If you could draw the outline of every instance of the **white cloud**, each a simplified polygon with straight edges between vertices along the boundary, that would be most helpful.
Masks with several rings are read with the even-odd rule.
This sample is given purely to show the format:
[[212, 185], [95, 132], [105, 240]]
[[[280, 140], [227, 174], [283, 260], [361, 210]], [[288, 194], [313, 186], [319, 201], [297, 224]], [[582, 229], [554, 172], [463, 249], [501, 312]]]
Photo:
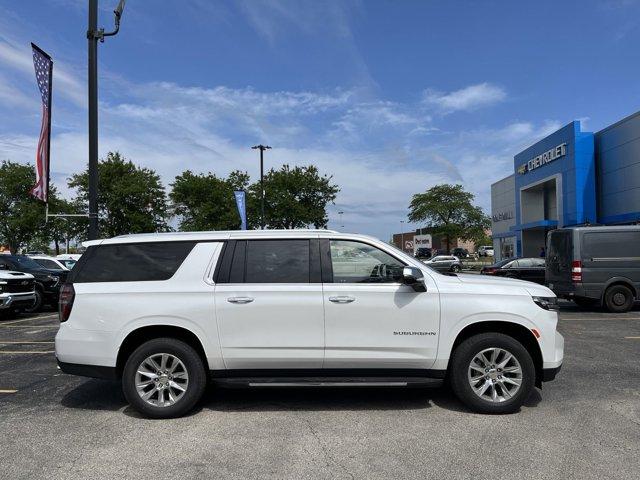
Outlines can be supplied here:
[[430, 89], [426, 90], [423, 94], [424, 103], [430, 105], [434, 105], [444, 112], [467, 111], [487, 106], [504, 101], [507, 95], [504, 89], [498, 86], [486, 82], [469, 86], [449, 93], [445, 93]]
[[[21, 44], [7, 39], [0, 39], [0, 64], [6, 68], [18, 73], [27, 80], [31, 79], [35, 90], [36, 86], [32, 52], [28, 43]], [[78, 106], [84, 106], [87, 102], [86, 89], [83, 82], [78, 79], [63, 62], [60, 62], [54, 58], [53, 80], [54, 90], [54, 95], [58, 93]]]

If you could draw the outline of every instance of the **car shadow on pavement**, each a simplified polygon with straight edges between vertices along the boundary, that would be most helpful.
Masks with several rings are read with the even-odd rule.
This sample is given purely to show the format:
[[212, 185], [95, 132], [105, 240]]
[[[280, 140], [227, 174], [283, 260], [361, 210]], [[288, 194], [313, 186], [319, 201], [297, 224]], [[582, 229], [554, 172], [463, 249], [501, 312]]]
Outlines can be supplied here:
[[[422, 410], [436, 406], [443, 409], [455, 412], [469, 413], [468, 409], [456, 398], [448, 387], [373, 387], [327, 388], [304, 387], [296, 388], [223, 388], [209, 385], [203, 398], [189, 416], [195, 415], [204, 410], [223, 412], [321, 411], [413, 410]], [[118, 382], [90, 379], [79, 385], [64, 396], [61, 402], [65, 408], [101, 411], [117, 411], [122, 410], [125, 415], [137, 418], [145, 418], [128, 405]], [[542, 398], [539, 390], [535, 389], [525, 404], [524, 407], [536, 407]]]
[[88, 379], [66, 393], [60, 403], [67, 408], [99, 411], [104, 410], [117, 411], [128, 405], [122, 391], [120, 382], [96, 379]]

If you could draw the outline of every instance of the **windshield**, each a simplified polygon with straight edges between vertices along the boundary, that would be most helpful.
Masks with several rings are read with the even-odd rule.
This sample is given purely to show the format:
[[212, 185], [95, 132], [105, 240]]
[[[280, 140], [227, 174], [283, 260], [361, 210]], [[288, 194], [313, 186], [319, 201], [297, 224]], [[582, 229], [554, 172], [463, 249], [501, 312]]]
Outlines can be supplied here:
[[44, 268], [32, 259], [26, 256], [22, 255], [17, 255], [19, 256], [14, 256], [10, 259], [19, 265], [22, 268], [33, 270], [40, 270]]

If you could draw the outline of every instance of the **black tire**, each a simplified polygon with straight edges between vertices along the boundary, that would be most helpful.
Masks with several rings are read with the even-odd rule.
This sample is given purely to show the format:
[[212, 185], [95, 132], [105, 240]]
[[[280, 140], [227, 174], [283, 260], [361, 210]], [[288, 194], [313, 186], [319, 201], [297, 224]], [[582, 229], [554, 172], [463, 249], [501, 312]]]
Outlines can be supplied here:
[[604, 296], [604, 303], [608, 311], [615, 313], [622, 313], [630, 311], [633, 307], [634, 301], [634, 297], [632, 291], [624, 285], [613, 285], [606, 290]]
[[[465, 340], [454, 350], [448, 372], [452, 389], [456, 395], [468, 408], [477, 413], [496, 414], [503, 414], [512, 413], [518, 410], [530, 395], [535, 383], [535, 367], [531, 356], [524, 346], [512, 337], [499, 333], [491, 332], [476, 335]], [[522, 379], [520, 387], [511, 398], [500, 402], [493, 402], [479, 397], [474, 391], [468, 379], [469, 366], [476, 355], [487, 348], [498, 348], [506, 350], [514, 356], [520, 365], [522, 372]]]
[[39, 287], [35, 287], [35, 298], [34, 302], [31, 307], [24, 308], [24, 313], [37, 313], [41, 311], [44, 301], [44, 293]]
[[[182, 341], [172, 338], [158, 338], [146, 342], [137, 348], [128, 358], [122, 376], [122, 386], [125, 397], [131, 406], [142, 414], [150, 418], [172, 418], [181, 416], [192, 410], [198, 401], [202, 398], [207, 382], [206, 371], [202, 360], [194, 348]], [[144, 400], [138, 393], [135, 384], [136, 372], [141, 363], [149, 356], [160, 353], [167, 353], [173, 355], [183, 363], [188, 374], [188, 386], [183, 396], [172, 405], [163, 407], [151, 405]]]
[[461, 271], [461, 267], [458, 265], [452, 265], [451, 270], [452, 272], [457, 273]]

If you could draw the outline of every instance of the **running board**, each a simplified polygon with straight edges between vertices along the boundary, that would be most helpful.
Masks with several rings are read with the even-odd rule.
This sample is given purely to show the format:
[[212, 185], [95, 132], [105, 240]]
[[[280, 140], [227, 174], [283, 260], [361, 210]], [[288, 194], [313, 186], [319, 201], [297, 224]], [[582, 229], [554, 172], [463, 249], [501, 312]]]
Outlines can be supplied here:
[[443, 379], [438, 379], [422, 377], [400, 377], [396, 378], [392, 377], [357, 377], [353, 378], [335, 377], [294, 377], [290, 378], [282, 377], [273, 377], [269, 378], [261, 377], [229, 378], [217, 378], [213, 377], [213, 382], [221, 386], [234, 387], [396, 387], [419, 386], [439, 386], [443, 383]]

